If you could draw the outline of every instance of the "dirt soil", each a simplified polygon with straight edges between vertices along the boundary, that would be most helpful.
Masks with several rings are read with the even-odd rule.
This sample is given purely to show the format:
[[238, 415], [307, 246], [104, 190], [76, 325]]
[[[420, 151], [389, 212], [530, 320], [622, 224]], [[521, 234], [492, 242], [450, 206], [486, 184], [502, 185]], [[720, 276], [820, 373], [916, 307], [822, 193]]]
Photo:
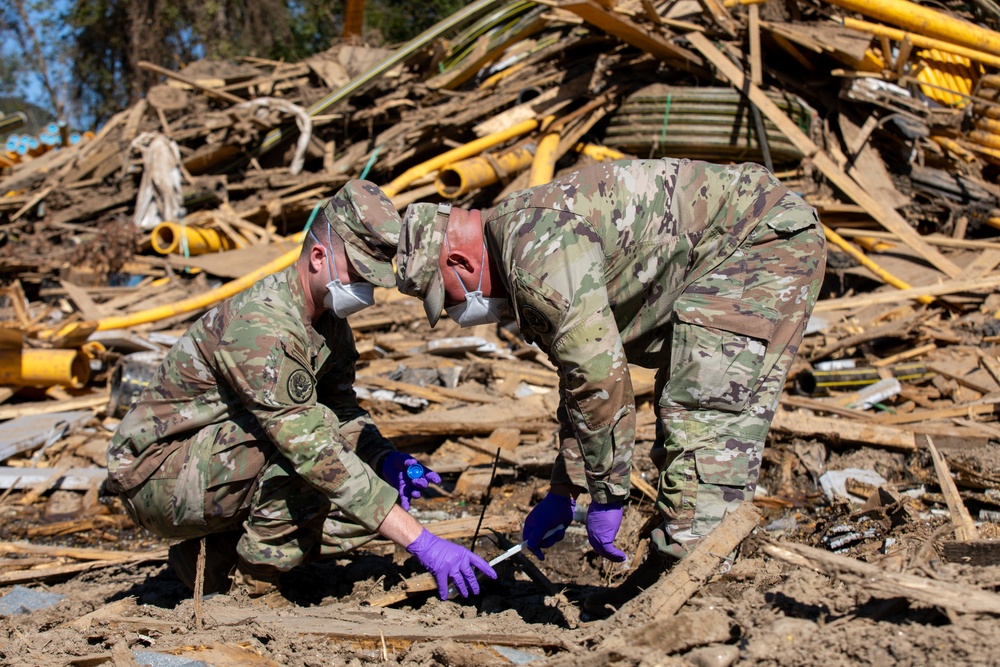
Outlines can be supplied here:
[[[66, 596], [54, 605], [30, 613], [0, 617], [0, 665], [152, 665], [152, 652], [176, 655], [174, 664], [319, 666], [386, 663], [404, 665], [608, 664], [605, 657], [595, 662], [593, 640], [609, 622], [582, 612], [582, 598], [604, 586], [619, 584], [636, 559], [622, 566], [602, 562], [587, 545], [583, 529], [576, 525], [542, 563], [531, 558], [556, 589], [549, 595], [513, 564], [501, 565], [499, 582], [486, 582], [475, 599], [443, 601], [423, 593], [387, 609], [368, 606], [366, 601], [420, 570], [405, 554], [362, 551], [340, 559], [310, 564], [286, 575], [281, 593], [254, 599], [235, 593], [205, 597], [199, 628], [194, 600], [164, 561], [100, 569], [27, 588]], [[702, 588], [649, 646], [619, 652], [613, 665], [914, 665], [1000, 665], [995, 643], [1000, 624], [995, 617], [958, 613], [905, 599], [873, 596], [867, 589], [768, 558], [758, 549], [763, 540], [776, 539], [830, 547], [841, 525], [877, 527], [842, 548], [847, 555], [942, 582], [994, 591], [1000, 587], [1000, 568], [945, 563], [938, 555], [939, 542], [948, 535], [946, 514], [919, 497], [871, 512], [846, 501], [824, 502], [805, 463], [816, 443], [779, 443], [769, 448], [761, 481], [770, 494], [757, 499], [765, 514], [764, 525], [740, 549], [734, 562]], [[829, 453], [827, 468], [863, 467], [877, 470], [899, 488], [919, 487], [913, 471], [925, 470], [924, 454], [901, 455], [866, 448]], [[64, 545], [147, 550], [163, 545], [139, 529], [127, 526], [53, 541]], [[545, 489], [536, 478], [522, 479], [494, 490], [489, 513], [524, 512]], [[648, 502], [629, 505], [619, 544], [634, 556], [641, 556], [648, 542], [639, 536], [651, 511]], [[2, 506], [2, 538], [11, 541], [45, 520], [8, 501]], [[420, 515], [478, 516], [479, 503], [441, 497], [419, 501]], [[1000, 448], [991, 446], [950, 455], [975, 467], [988, 468], [1000, 461]], [[489, 538], [481, 538], [476, 549], [490, 557], [501, 551]], [[652, 464], [637, 450], [637, 467], [649, 478]], [[984, 537], [1000, 534], [997, 524], [980, 523]]]

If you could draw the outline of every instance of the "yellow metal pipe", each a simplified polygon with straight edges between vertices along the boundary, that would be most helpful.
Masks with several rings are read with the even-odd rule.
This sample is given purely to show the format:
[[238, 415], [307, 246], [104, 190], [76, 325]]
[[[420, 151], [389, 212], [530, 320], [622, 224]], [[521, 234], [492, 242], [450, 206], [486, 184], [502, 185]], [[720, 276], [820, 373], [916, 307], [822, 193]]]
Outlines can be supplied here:
[[534, 119], [521, 122], [505, 130], [480, 138], [451, 150], [409, 169], [387, 185], [381, 188], [387, 197], [393, 198], [409, 185], [419, 179], [450, 164], [479, 154], [489, 148], [532, 131], [542, 124], [550, 121], [555, 117], [549, 116], [542, 120]]
[[269, 263], [250, 273], [208, 292], [168, 305], [154, 308], [124, 316], [116, 316], [100, 320], [97, 327], [98, 331], [126, 328], [155, 321], [205, 308], [236, 294], [252, 285], [261, 278], [286, 268], [295, 262], [301, 251], [300, 245], [306, 233], [301, 232], [286, 240], [296, 243], [296, 247]]
[[173, 222], [162, 222], [154, 228], [151, 235], [151, 243], [155, 252], [165, 255], [173, 253], [178, 254], [184, 254], [184, 239], [187, 244], [187, 255], [191, 256], [218, 252], [231, 249], [236, 246], [229, 237], [212, 228], [188, 226]]
[[996, 149], [1000, 149], [1000, 136], [992, 133], [981, 130], [972, 130], [967, 136], [968, 140], [985, 147]]
[[534, 142], [525, 142], [489, 158], [482, 155], [457, 162], [449, 165], [440, 170], [435, 181], [437, 192], [443, 197], [451, 199], [495, 183], [501, 179], [501, 175], [497, 173], [497, 166], [506, 175], [516, 174], [531, 165], [536, 146]]
[[529, 177], [529, 187], [547, 184], [554, 178], [555, 164], [558, 158], [557, 151], [560, 139], [559, 132], [550, 132], [540, 140], [531, 166]]
[[92, 357], [87, 350], [65, 349], [9, 349], [0, 351], [0, 384], [20, 386], [63, 386], [73, 388], [81, 388], [90, 380], [90, 361]]
[[[914, 45], [953, 51], [954, 47], [947, 44], [962, 46], [995, 55], [1000, 55], [1000, 33], [978, 26], [906, 0], [826, 0], [831, 4], [883, 21], [888, 22], [917, 33], [914, 37], [935, 38], [947, 43], [941, 47], [918, 43], [916, 39], [910, 38]], [[884, 35], [893, 40], [903, 38]], [[844, 25], [850, 27], [848, 21], [845, 17]]]
[[494, 87], [502, 80], [516, 73], [527, 66], [527, 63], [521, 62], [513, 65], [492, 75], [483, 81], [478, 87], [481, 90], [486, 90]]
[[[909, 284], [897, 278], [879, 266], [847, 240], [824, 224], [824, 232], [827, 239], [843, 250], [863, 266], [888, 284], [902, 290], [912, 288]], [[935, 298], [928, 296], [921, 296], [916, 299], [921, 303], [928, 304], [933, 302]]]
[[878, 253], [892, 249], [894, 245], [885, 241], [885, 240], [864, 236], [856, 236], [852, 241], [863, 249], [869, 252], [874, 252]]
[[915, 47], [927, 49], [935, 49], [942, 52], [965, 57], [978, 62], [1000, 68], [1000, 57], [972, 48], [968, 48], [951, 43], [898, 29], [848, 17], [843, 17], [843, 26], [897, 41], [909, 40]]
[[1000, 120], [983, 117], [975, 119], [974, 125], [977, 129], [996, 134], [1000, 134]]
[[930, 135], [930, 139], [947, 150], [951, 152], [966, 162], [972, 162], [976, 157], [968, 150], [959, 144], [952, 138], [941, 135]]
[[619, 160], [628, 158], [629, 156], [615, 149], [605, 146], [597, 144], [580, 142], [573, 148], [577, 152], [587, 156], [599, 162]]

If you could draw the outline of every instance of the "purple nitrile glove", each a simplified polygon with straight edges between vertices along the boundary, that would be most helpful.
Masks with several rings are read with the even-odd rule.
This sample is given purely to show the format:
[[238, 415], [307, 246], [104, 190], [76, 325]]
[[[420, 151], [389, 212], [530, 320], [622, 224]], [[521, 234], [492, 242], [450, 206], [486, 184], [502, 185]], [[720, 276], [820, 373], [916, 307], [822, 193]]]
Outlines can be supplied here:
[[[540, 560], [544, 560], [543, 548], [549, 548], [564, 538], [566, 528], [572, 523], [575, 504], [575, 500], [571, 497], [548, 493], [543, 500], [532, 509], [525, 521], [521, 538], [527, 542], [526, 546]], [[561, 525], [564, 529], [544, 539], [544, 537], [549, 531]]]
[[604, 503], [593, 502], [589, 507], [586, 522], [589, 543], [600, 556], [615, 562], [623, 562], [626, 558], [626, 554], [620, 550], [613, 544], [621, 525], [624, 505], [620, 502]]
[[[385, 457], [381, 465], [380, 477], [399, 491], [401, 507], [408, 511], [410, 507], [410, 500], [421, 497], [421, 491], [426, 489], [430, 483], [441, 483], [441, 478], [437, 473], [423, 466], [412, 456], [399, 452], [392, 452]], [[422, 470], [422, 474], [414, 478], [408, 475], [408, 469], [414, 466], [419, 466]]]
[[492, 579], [497, 579], [497, 574], [487, 561], [463, 547], [438, 537], [424, 528], [418, 537], [406, 548], [408, 552], [418, 559], [422, 566], [434, 575], [438, 583], [439, 595], [442, 600], [448, 599], [449, 580], [453, 581], [456, 588], [463, 597], [468, 597], [470, 588], [473, 594], [478, 594], [480, 590], [474, 567]]

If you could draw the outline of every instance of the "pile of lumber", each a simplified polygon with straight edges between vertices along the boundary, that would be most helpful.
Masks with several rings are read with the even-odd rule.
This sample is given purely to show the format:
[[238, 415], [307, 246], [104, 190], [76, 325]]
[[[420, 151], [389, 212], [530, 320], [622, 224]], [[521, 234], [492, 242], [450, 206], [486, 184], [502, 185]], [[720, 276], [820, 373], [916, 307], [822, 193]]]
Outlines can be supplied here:
[[[243, 58], [231, 63], [196, 62], [176, 73], [146, 63], [165, 80], [75, 146], [20, 161], [1, 175], [0, 270], [4, 277], [0, 339], [0, 419], [19, 424], [32, 417], [83, 411], [90, 419], [53, 418], [0, 438], [7, 465], [0, 486], [41, 497], [56, 490], [90, 494], [73, 515], [93, 529], [104, 524], [91, 501], [105, 443], [127, 403], [125, 363], [152, 365], [194, 318], [220, 299], [224, 287], [288, 265], [312, 211], [351, 177], [378, 182], [401, 210], [413, 201], [450, 201], [468, 207], [490, 207], [507, 193], [603, 159], [665, 156], [764, 163], [818, 209], [830, 242], [827, 282], [774, 424], [774, 441], [808, 438], [836, 446], [871, 446], [911, 453], [928, 446], [968, 448], [1000, 438], [1000, 300], [993, 293], [1000, 280], [999, 144], [990, 144], [1000, 118], [1000, 41], [992, 2], [943, 3], [954, 9], [927, 9], [904, 1], [847, 0], [570, 0], [538, 2], [480, 0], [395, 51], [340, 45], [298, 64]], [[435, 470], [458, 477], [454, 494], [482, 497], [495, 477], [546, 474], [553, 461], [558, 377], [543, 355], [504, 328], [459, 329], [447, 321], [430, 331], [419, 302], [378, 289], [378, 306], [350, 318], [362, 356], [356, 387], [385, 434], [405, 448], [426, 451]], [[958, 472], [958, 496], [990, 512], [997, 473], [970, 469]], [[653, 441], [652, 373], [636, 368], [633, 382], [640, 402], [639, 441]], [[816, 381], [848, 358], [860, 380]], [[35, 353], [53, 364], [60, 351], [64, 373], [37, 373], [28, 361]], [[633, 477], [635, 497], [654, 497], [656, 491], [639, 475]], [[188, 239], [161, 253], [163, 227]], [[204, 254], [193, 233], [214, 234], [215, 252]], [[770, 507], [789, 506], [780, 489], [771, 489]]]

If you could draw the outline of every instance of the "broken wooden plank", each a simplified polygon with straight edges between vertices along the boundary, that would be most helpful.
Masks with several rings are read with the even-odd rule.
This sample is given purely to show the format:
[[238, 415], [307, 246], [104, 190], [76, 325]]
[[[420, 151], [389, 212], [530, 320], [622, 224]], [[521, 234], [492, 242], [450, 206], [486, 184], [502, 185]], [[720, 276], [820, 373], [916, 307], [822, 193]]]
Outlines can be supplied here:
[[982, 399], [972, 404], [965, 404], [952, 407], [930, 410], [916, 410], [910, 413], [900, 414], [889, 414], [879, 415], [875, 419], [879, 424], [890, 425], [906, 424], [911, 423], [977, 415], [1000, 414], [1000, 397], [983, 402], [987, 399]]
[[1000, 541], [994, 540], [979, 539], [964, 541], [950, 541], [942, 544], [942, 557], [949, 562], [980, 566], [991, 566], [1000, 565]]
[[[655, 619], [668, 619], [676, 614], [687, 602], [711, 577], [719, 572], [720, 567], [760, 523], [761, 515], [751, 502], [744, 502], [734, 511], [728, 514], [716, 528], [657, 581], [647, 589], [625, 604], [591, 636], [598, 641], [599, 655], [609, 657], [617, 649], [627, 644], [629, 635], [638, 627], [643, 627]], [[602, 661], [598, 659], [593, 664], [609, 664], [610, 660]]]
[[482, 393], [462, 389], [433, 386], [422, 386], [369, 375], [359, 375], [356, 380], [357, 386], [381, 388], [427, 400], [434, 403], [439, 403], [457, 400], [469, 403], [495, 403], [503, 399]]
[[513, 427], [532, 433], [552, 427], [558, 397], [551, 394], [533, 395], [523, 399], [507, 400], [481, 406], [463, 407], [450, 410], [435, 410], [412, 416], [390, 418], [379, 422], [379, 430], [385, 437], [440, 435], [455, 436], [471, 436], [488, 434], [500, 428]]
[[810, 415], [798, 410], [794, 411], [778, 410], [772, 422], [771, 429], [782, 431], [805, 437], [816, 437], [826, 440], [861, 443], [871, 446], [912, 451], [917, 449], [916, 436], [915, 432], [869, 422], [857, 422], [847, 419], [838, 419]]
[[781, 561], [807, 568], [850, 583], [879, 596], [902, 597], [964, 613], [980, 613], [1000, 615], [1000, 595], [972, 587], [956, 581], [941, 581], [905, 574], [884, 571], [879, 566], [803, 545], [784, 542], [764, 545], [762, 549], [769, 555]]
[[143, 69], [183, 83], [211, 98], [220, 101], [227, 102], [231, 104], [239, 104], [247, 101], [247, 100], [228, 92], [205, 86], [190, 78], [168, 69], [147, 61], [139, 60], [138, 66]]
[[814, 309], [814, 313], [819, 313], [847, 309], [860, 308], [878, 304], [898, 303], [904, 300], [915, 300], [924, 295], [937, 296], [967, 292], [991, 291], [1000, 285], [1000, 276], [995, 275], [969, 280], [949, 280], [933, 285], [928, 285], [909, 289], [880, 292], [849, 297], [844, 297], [819, 301]]
[[938, 481], [954, 524], [956, 539], [962, 541], [979, 539], [979, 534], [974, 522], [959, 494], [958, 489], [953, 479], [947, 462], [934, 445], [930, 436], [923, 436], [926, 438], [927, 448], [931, 455]]
[[560, 9], [569, 11], [579, 16], [585, 21], [614, 36], [667, 62], [675, 63], [679, 61], [683, 64], [696, 63], [700, 60], [697, 55], [662, 38], [653, 34], [624, 15], [611, 11], [590, 0], [573, 0], [559, 4]]
[[[58, 411], [45, 414], [27, 416], [0, 424], [0, 461], [4, 461], [18, 454], [33, 450], [51, 440], [60, 438], [66, 433], [84, 424], [93, 417], [92, 411]], [[55, 401], [50, 403], [56, 407], [65, 406], [66, 401]]]
[[[372, 646], [381, 646], [382, 640], [398, 649], [414, 643], [443, 639], [461, 643], [542, 648], [564, 651], [570, 648], [564, 641], [552, 635], [527, 633], [518, 634], [484, 631], [457, 632], [454, 626], [435, 627], [426, 625], [416, 628], [409, 613], [385, 608], [379, 611], [379, 616], [402, 626], [386, 623], [373, 623], [370, 611], [359, 610], [346, 618], [333, 616], [339, 612], [324, 607], [283, 609], [277, 612], [258, 609], [242, 609], [231, 605], [211, 609], [210, 615], [215, 622], [222, 625], [240, 625], [250, 622], [300, 635], [321, 635], [332, 640], [354, 642]], [[341, 610], [340, 616], [349, 615]], [[467, 627], [470, 621], [462, 621]]]

